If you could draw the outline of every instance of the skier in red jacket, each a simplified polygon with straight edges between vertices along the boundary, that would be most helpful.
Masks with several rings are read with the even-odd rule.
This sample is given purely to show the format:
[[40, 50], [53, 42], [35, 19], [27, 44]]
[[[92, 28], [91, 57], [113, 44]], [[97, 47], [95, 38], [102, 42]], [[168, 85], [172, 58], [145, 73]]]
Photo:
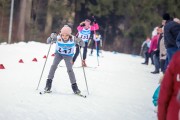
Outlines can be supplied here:
[[175, 53], [165, 73], [163, 80], [161, 84], [160, 92], [158, 102], [158, 120], [178, 120], [178, 114], [180, 107], [177, 99], [177, 95], [180, 88], [180, 51], [179, 51]]

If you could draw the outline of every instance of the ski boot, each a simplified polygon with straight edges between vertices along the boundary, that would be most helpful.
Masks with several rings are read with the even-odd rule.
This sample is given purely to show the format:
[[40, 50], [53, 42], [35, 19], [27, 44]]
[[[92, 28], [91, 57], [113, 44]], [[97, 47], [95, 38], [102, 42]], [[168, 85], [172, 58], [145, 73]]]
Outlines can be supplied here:
[[52, 81], [51, 79], [47, 79], [46, 86], [44, 90], [47, 92], [51, 92], [50, 89], [51, 91]]
[[85, 60], [82, 60], [82, 67], [87, 67]]
[[78, 88], [77, 84], [75, 83], [73, 84], [72, 85], [72, 89], [75, 94], [80, 94], [81, 92]]
[[99, 57], [99, 53], [97, 53], [97, 57]]

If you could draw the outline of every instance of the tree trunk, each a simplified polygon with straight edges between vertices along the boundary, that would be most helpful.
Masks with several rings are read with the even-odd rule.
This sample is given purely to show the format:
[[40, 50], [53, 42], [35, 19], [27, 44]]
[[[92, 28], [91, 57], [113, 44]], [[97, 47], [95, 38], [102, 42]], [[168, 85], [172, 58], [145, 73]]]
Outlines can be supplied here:
[[31, 18], [31, 14], [32, 4], [32, 0], [25, 0], [27, 1], [26, 6], [26, 11], [25, 22], [26, 24], [25, 29], [26, 27], [25, 31], [27, 34], [26, 35], [26, 39], [27, 41], [31, 40], [31, 30], [33, 29], [32, 26], [32, 22], [33, 22]]
[[49, 7], [53, 1], [54, 0], [48, 0], [48, 8], [46, 20], [45, 30], [45, 34], [50, 34], [52, 26], [52, 22], [53, 20], [52, 15], [50, 11]]
[[31, 24], [31, 14], [32, 4], [32, 0], [25, 0], [27, 1], [26, 6], [26, 24], [29, 25]]
[[1, 17], [0, 30], [0, 39], [2, 39], [2, 35], [3, 37], [2, 32], [2, 30], [4, 21], [4, 4], [2, 8], [3, 8], [2, 10]]
[[26, 9], [26, 2], [28, 1], [24, 0], [21, 0], [20, 7], [19, 21], [18, 28], [17, 37], [18, 41], [24, 41], [25, 39], [25, 21], [26, 11], [25, 13]]

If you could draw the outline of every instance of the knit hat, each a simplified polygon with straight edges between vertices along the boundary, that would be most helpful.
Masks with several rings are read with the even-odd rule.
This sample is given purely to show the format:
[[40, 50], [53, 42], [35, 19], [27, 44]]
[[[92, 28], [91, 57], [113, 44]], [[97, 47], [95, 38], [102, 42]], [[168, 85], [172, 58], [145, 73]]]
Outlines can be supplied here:
[[169, 14], [168, 13], [164, 13], [166, 14], [163, 14], [162, 18], [164, 19], [162, 20], [170, 20], [171, 19]]
[[89, 19], [85, 19], [85, 21], [90, 22], [92, 21]]
[[68, 25], [64, 25], [64, 26], [60, 31], [62, 32], [59, 34], [66, 34], [71, 35], [72, 31], [70, 27]]

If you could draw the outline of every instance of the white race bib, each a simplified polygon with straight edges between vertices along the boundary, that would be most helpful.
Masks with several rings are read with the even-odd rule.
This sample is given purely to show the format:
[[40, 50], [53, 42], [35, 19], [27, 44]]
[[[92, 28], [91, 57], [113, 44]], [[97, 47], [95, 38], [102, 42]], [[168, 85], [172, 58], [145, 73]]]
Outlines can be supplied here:
[[[63, 40], [59, 41], [56, 42], [56, 51], [61, 54], [64, 55], [73, 56], [74, 54], [74, 49], [75, 45], [74, 38], [71, 42], [71, 40], [67, 40], [69, 41], [65, 43]], [[59, 35], [57, 38], [61, 39], [60, 38]]]
[[79, 30], [78, 37], [81, 38], [84, 42], [88, 42], [89, 38], [90, 38], [91, 32], [90, 28], [86, 30], [86, 29], [83, 28], [80, 32]]
[[93, 36], [93, 40], [96, 41], [100, 41], [101, 37], [101, 35], [96, 35], [94, 34]]

